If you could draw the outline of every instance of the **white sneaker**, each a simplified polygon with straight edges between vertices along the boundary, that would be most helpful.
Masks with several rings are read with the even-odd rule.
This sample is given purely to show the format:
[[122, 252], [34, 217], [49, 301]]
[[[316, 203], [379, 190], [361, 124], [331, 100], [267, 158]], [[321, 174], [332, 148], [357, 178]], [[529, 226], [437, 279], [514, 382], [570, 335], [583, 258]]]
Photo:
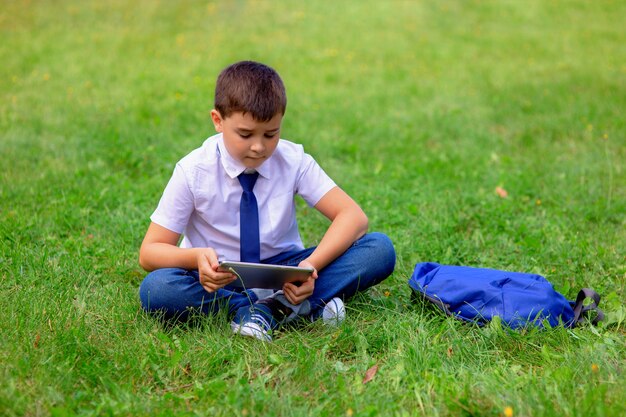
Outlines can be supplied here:
[[231, 328], [233, 333], [249, 337], [253, 337], [259, 340], [271, 342], [272, 338], [270, 334], [271, 329], [271, 325], [265, 317], [253, 308], [244, 307], [236, 315], [234, 319], [231, 323]]
[[346, 312], [345, 307], [343, 302], [340, 297], [335, 297], [329, 301], [323, 309], [321, 317], [324, 324], [332, 326], [337, 326], [344, 321], [346, 316]]

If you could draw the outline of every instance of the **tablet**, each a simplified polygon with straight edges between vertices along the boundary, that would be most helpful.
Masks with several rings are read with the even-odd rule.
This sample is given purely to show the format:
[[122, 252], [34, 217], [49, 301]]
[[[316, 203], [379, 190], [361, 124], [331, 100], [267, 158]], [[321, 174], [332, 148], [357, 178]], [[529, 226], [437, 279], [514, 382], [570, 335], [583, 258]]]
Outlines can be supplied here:
[[238, 288], [264, 288], [277, 290], [282, 289], [284, 283], [291, 282], [301, 282], [306, 280], [314, 272], [313, 268], [306, 268], [278, 265], [230, 261], [222, 261], [220, 264], [220, 269], [233, 272], [238, 278], [227, 286]]

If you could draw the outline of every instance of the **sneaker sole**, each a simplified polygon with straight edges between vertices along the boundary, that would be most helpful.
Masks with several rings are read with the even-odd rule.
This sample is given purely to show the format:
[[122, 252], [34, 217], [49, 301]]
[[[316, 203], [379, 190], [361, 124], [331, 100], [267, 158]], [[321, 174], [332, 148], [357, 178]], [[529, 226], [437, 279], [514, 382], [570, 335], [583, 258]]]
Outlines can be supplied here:
[[272, 342], [272, 337], [259, 326], [255, 323], [247, 323], [241, 324], [231, 323], [231, 328], [234, 334], [242, 335], [243, 336], [256, 338], [256, 339], [268, 342]]

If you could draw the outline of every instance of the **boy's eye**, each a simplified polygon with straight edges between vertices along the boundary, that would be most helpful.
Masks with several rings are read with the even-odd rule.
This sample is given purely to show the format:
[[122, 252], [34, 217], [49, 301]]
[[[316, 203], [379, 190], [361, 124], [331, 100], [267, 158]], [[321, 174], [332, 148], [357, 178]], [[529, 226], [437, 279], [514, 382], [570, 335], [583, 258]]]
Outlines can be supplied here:
[[272, 138], [276, 136], [276, 133], [271, 133], [263, 135], [267, 138]]
[[251, 137], [251, 134], [245, 133], [245, 134], [243, 133], [239, 133], [239, 135], [240, 137], [245, 139]]

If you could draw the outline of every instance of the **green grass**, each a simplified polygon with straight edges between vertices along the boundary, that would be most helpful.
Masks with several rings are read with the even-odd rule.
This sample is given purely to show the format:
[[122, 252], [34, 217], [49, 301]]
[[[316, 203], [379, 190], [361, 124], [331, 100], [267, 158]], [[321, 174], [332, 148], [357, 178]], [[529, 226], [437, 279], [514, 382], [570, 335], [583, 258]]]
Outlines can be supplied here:
[[[626, 88], [625, 3], [617, 1], [474, 1], [370, 1], [294, 1], [154, 2], [4, 1], [0, 10], [0, 362], [0, 415], [295, 415], [500, 416], [510, 406], [515, 416], [617, 416], [626, 414], [625, 341]], [[149, 219], [176, 161], [213, 133], [209, 118], [215, 77], [223, 67], [239, 59], [258, 59], [278, 69], [287, 85], [289, 105], [281, 136], [303, 143], [330, 175], [366, 209], [372, 230], [388, 233], [397, 248], [396, 272], [381, 285], [349, 302], [347, 323], [334, 331], [317, 324], [282, 332], [271, 345], [231, 336], [227, 317], [200, 318], [185, 326], [165, 327], [141, 312], [136, 292], [143, 275], [136, 256]], [[508, 331], [495, 324], [481, 329], [450, 320], [427, 306], [412, 303], [406, 281], [421, 260], [542, 273], [570, 299], [585, 285], [601, 292], [608, 322], [596, 328]], [[315, 244], [328, 225], [322, 217], [299, 202], [301, 232], [307, 244]], [[365, 372], [376, 364], [379, 372], [364, 386]], [[506, 199], [494, 193], [497, 185], [509, 191]]]

